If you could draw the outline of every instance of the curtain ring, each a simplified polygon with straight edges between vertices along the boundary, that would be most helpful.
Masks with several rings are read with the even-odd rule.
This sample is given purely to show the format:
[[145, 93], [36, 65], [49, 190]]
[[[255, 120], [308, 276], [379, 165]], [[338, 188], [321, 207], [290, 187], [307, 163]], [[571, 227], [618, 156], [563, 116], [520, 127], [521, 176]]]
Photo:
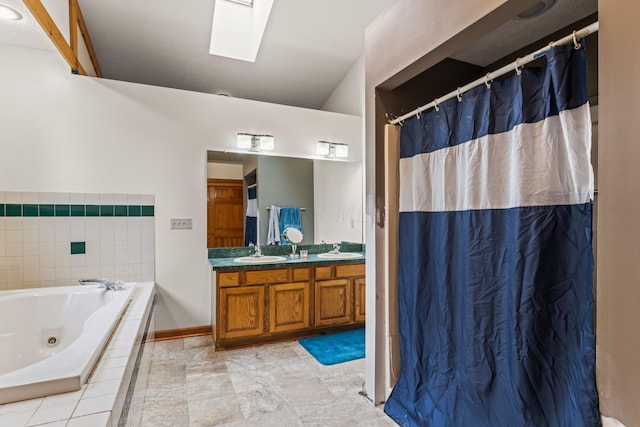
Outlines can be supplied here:
[[491, 73], [487, 73], [484, 79], [484, 82], [488, 90], [491, 86], [489, 82], [489, 78]]
[[519, 67], [519, 62], [520, 62], [522, 58], [518, 57], [515, 62], [515, 71], [517, 75], [521, 75], [522, 73], [521, 67], [520, 69]]
[[417, 110], [417, 114], [416, 115], [418, 120], [420, 120], [421, 116], [422, 109], [421, 111], [422, 106], [421, 108], [420, 106]]
[[439, 105], [438, 98], [435, 98], [434, 101], [434, 107], [437, 112], [439, 111]]
[[456, 95], [458, 102], [462, 102], [461, 88], [459, 86], [456, 91]]
[[577, 40], [577, 32], [575, 29], [573, 32], [573, 39], [574, 47], [576, 50], [580, 49], [581, 45]]

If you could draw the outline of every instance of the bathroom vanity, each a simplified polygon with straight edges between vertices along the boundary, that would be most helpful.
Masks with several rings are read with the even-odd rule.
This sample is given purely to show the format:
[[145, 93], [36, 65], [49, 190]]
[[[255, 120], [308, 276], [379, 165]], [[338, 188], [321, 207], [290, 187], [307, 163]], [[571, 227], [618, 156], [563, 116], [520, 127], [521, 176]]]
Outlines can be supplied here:
[[361, 326], [365, 320], [365, 260], [363, 252], [359, 252], [360, 257], [349, 259], [325, 259], [311, 252], [306, 259], [287, 257], [285, 261], [267, 264], [244, 262], [240, 265], [231, 258], [209, 258], [213, 268], [213, 318], [216, 349], [299, 337]]

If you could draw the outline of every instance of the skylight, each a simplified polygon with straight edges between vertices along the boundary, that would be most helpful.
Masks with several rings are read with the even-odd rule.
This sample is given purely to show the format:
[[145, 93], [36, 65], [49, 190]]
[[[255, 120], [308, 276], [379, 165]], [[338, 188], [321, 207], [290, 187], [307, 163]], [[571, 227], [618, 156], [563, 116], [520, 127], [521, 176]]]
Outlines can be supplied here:
[[251, 62], [255, 62], [274, 0], [215, 0], [211, 39], [209, 54], [217, 55]]

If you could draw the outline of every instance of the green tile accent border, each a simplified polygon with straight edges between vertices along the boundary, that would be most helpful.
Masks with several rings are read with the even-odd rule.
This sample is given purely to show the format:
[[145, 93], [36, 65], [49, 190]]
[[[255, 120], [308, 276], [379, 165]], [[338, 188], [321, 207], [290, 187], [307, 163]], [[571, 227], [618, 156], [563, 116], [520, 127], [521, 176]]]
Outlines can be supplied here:
[[7, 204], [6, 207], [6, 216], [9, 217], [18, 217], [22, 216], [22, 205], [20, 204]]
[[39, 205], [39, 216], [42, 217], [50, 217], [54, 216], [55, 209], [53, 204], [43, 204]]
[[38, 205], [34, 204], [24, 204], [23, 207], [23, 216], [26, 217], [37, 217], [39, 213], [39, 209]]
[[152, 205], [94, 205], [44, 204], [0, 204], [0, 217], [70, 217], [92, 217], [105, 216], [109, 217], [113, 216], [124, 217], [151, 217], [155, 216], [155, 207]]
[[55, 216], [58, 217], [66, 217], [70, 216], [70, 205], [55, 205]]
[[72, 255], [77, 254], [85, 254], [86, 252], [86, 246], [85, 242], [70, 242], [70, 252]]
[[114, 215], [118, 217], [125, 216], [127, 216], [128, 211], [127, 206], [123, 205], [117, 205], [115, 206], [114, 207]]
[[100, 216], [103, 217], [109, 217], [114, 215], [114, 206], [112, 205], [101, 205], [100, 208]]
[[134, 216], [136, 217], [141, 216], [141, 206], [137, 206], [131, 205], [132, 206], [128, 206], [128, 215], [130, 216]]
[[86, 210], [85, 216], [90, 217], [99, 216], [100, 212], [100, 206], [98, 205], [86, 205], [85, 208], [85, 212]]

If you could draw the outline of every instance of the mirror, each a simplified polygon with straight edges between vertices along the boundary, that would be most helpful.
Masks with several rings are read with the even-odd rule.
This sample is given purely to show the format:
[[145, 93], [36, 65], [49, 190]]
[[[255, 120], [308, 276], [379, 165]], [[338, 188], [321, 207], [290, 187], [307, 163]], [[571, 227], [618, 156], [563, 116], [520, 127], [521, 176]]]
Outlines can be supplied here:
[[[243, 246], [249, 241], [257, 240], [261, 246], [267, 246], [271, 206], [300, 208], [300, 218], [303, 237], [301, 244], [331, 243], [341, 241], [363, 243], [363, 171], [361, 163], [250, 154], [229, 153], [208, 151], [208, 226], [207, 247]], [[249, 192], [254, 193], [255, 201], [249, 201]], [[256, 237], [250, 234], [254, 223], [256, 231]]]

